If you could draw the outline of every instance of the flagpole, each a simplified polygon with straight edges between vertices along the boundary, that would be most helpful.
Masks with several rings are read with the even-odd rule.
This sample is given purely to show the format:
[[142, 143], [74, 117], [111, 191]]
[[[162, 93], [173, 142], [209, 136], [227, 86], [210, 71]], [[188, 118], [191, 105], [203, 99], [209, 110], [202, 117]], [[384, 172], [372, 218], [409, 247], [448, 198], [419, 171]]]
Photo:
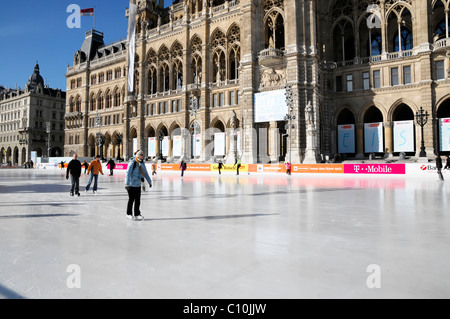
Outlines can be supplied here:
[[96, 8], [94, 5], [94, 24], [93, 28], [95, 31], [95, 23], [96, 25], [95, 21], [96, 22], [95, 18]]

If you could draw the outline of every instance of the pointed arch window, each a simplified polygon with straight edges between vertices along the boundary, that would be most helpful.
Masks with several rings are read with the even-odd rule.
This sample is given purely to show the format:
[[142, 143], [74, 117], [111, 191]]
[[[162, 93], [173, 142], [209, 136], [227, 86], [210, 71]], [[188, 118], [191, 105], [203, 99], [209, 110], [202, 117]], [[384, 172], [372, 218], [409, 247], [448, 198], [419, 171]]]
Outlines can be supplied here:
[[[399, 37], [399, 33], [397, 30], [394, 34], [393, 43], [395, 53], [396, 52], [400, 51], [411, 50], [413, 47], [413, 39], [412, 32], [408, 29], [406, 27], [402, 27], [401, 30], [400, 35]], [[401, 44], [401, 50], [400, 48], [399, 50], [400, 46]]]

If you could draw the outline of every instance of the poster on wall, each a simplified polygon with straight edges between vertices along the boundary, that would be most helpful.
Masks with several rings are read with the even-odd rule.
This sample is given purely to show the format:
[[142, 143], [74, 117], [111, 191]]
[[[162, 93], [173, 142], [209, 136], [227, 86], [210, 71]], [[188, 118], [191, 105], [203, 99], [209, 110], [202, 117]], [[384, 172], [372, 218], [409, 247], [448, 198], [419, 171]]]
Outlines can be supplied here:
[[149, 137], [148, 140], [148, 156], [151, 157], [156, 157], [156, 137]]
[[338, 125], [338, 152], [342, 154], [349, 153], [355, 153], [355, 133], [354, 124], [347, 124], [343, 125]]
[[180, 135], [176, 136], [173, 136], [173, 156], [176, 157], [181, 157], [182, 151], [182, 136]]
[[364, 123], [364, 137], [365, 153], [379, 153], [384, 152], [383, 128], [383, 122], [377, 123]]
[[255, 123], [258, 123], [274, 121], [283, 121], [287, 113], [288, 115], [288, 108], [286, 102], [286, 90], [278, 90], [259, 93], [255, 94], [255, 110], [254, 114], [255, 118]]
[[164, 157], [170, 156], [169, 155], [169, 137], [167, 136], [165, 136], [162, 142], [162, 149], [163, 153], [162, 151]]
[[395, 152], [414, 152], [414, 120], [408, 121], [395, 121], [393, 127], [394, 151]]
[[450, 151], [450, 118], [441, 118], [440, 120], [439, 118], [440, 144], [440, 151], [445, 152]]
[[224, 156], [225, 154], [225, 133], [215, 133], [214, 136], [214, 156]]

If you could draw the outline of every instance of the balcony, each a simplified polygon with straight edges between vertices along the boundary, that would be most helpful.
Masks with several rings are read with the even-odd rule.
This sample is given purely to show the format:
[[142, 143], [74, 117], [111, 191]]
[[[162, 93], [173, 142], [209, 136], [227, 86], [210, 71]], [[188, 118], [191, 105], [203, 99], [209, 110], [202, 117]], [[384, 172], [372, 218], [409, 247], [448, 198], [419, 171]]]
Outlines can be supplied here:
[[433, 44], [433, 51], [437, 51], [450, 49], [450, 38], [444, 38], [437, 41]]
[[281, 49], [270, 48], [262, 50], [259, 54], [259, 64], [268, 67], [272, 67], [279, 64], [283, 63], [285, 58], [284, 52], [285, 51]]

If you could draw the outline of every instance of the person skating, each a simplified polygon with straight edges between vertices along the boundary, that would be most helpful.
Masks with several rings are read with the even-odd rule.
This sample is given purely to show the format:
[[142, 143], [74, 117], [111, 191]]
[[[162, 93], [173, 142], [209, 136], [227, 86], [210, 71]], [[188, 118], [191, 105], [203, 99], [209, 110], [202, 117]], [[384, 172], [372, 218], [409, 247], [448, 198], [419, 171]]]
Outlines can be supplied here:
[[239, 175], [239, 170], [241, 166], [241, 158], [239, 157], [237, 157], [235, 161], [235, 165], [237, 165], [237, 175]]
[[116, 164], [115, 163], [113, 159], [111, 157], [110, 159], [107, 163], [108, 166], [109, 164], [110, 175], [108, 176], [113, 176], [113, 171], [115, 167]]
[[98, 179], [98, 175], [100, 172], [103, 176], [102, 165], [100, 161], [100, 155], [97, 155], [95, 159], [91, 162], [87, 170], [87, 173], [90, 174], [89, 180], [85, 190], [87, 194], [88, 190], [89, 191], [92, 181], [94, 181], [93, 190], [93, 194], [97, 194]]
[[74, 154], [73, 158], [69, 163], [67, 169], [66, 175], [66, 179], [69, 179], [69, 174], [71, 178], [71, 187], [70, 196], [74, 196], [74, 194], [78, 196], [80, 196], [79, 189], [79, 179], [81, 175], [81, 171], [82, 169], [81, 162], [76, 158], [78, 158], [77, 154]]
[[286, 173], [287, 175], [291, 175], [291, 164], [288, 162], [287, 161], [285, 165], [286, 167]]
[[185, 176], [184, 175], [184, 171], [187, 169], [187, 165], [186, 162], [182, 159], [180, 163], [181, 177]]
[[157, 175], [157, 166], [155, 162], [153, 162], [152, 165], [152, 176]]
[[[141, 187], [143, 183], [147, 180], [150, 188], [152, 187], [152, 181], [147, 171], [144, 161], [144, 152], [139, 150], [135, 154], [135, 156], [130, 159], [127, 170], [125, 180], [125, 189], [127, 190], [129, 198], [127, 206], [127, 218], [131, 220], [134, 218], [136, 220], [145, 220], [140, 211], [141, 191]], [[133, 214], [133, 203], [134, 205], [134, 217]]]
[[444, 181], [444, 179], [443, 175], [441, 171], [443, 167], [442, 162], [442, 160], [439, 154], [435, 154], [435, 158], [437, 171], [440, 181]]
[[219, 175], [221, 175], [221, 170], [223, 167], [223, 163], [221, 162], [219, 162], [218, 167]]

